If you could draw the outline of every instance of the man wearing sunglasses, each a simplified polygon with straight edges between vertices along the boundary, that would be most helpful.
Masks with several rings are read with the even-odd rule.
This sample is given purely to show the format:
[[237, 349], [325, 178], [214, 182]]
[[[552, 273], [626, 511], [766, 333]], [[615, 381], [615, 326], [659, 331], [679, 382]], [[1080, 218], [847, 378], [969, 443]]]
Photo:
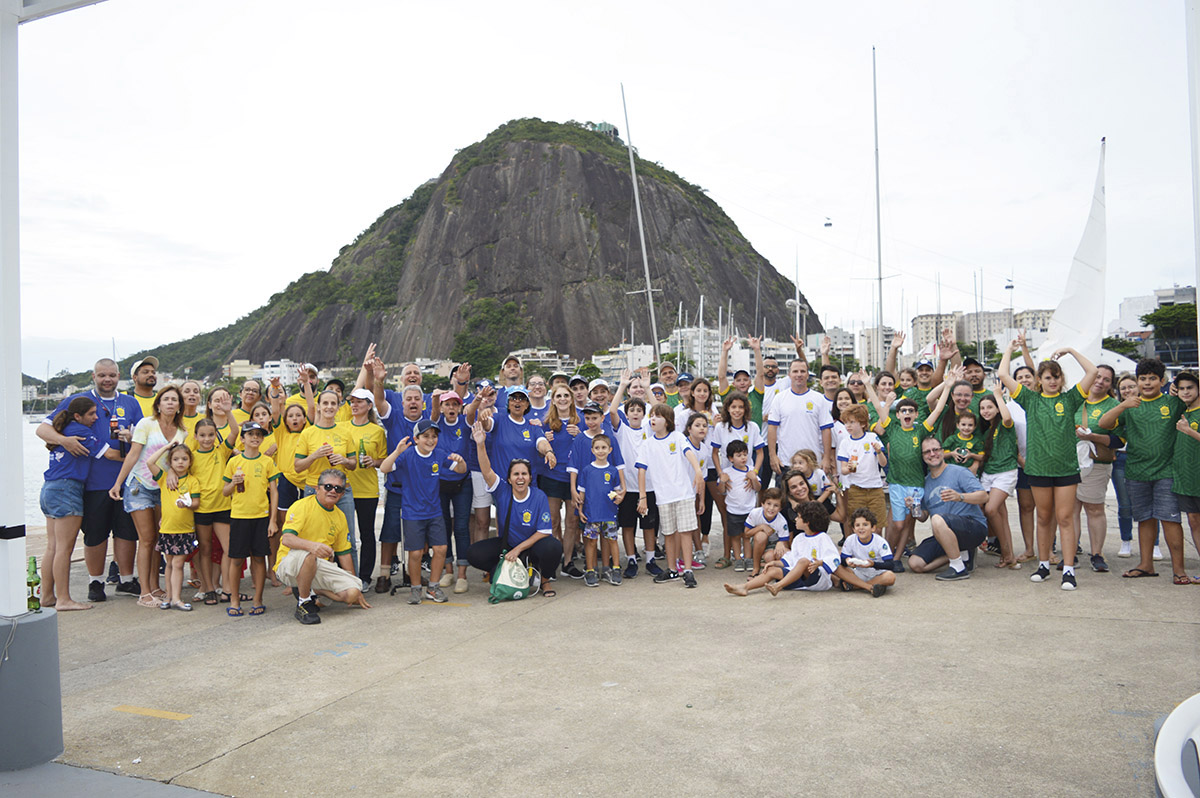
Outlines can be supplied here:
[[[314, 494], [291, 504], [285, 519], [276, 565], [276, 575], [286, 585], [293, 588], [298, 604], [294, 615], [301, 624], [308, 625], [321, 623], [317, 595], [352, 606], [371, 608], [361, 591], [362, 583], [354, 573], [346, 519], [336, 504], [346, 490], [345, 474], [335, 469], [327, 469], [321, 474]], [[336, 556], [338, 565], [331, 561]]]
[[909, 568], [916, 573], [927, 573], [947, 565], [935, 578], [940, 581], [955, 581], [969, 578], [973, 564], [974, 550], [984, 541], [987, 531], [987, 522], [981, 508], [988, 500], [988, 495], [975, 475], [962, 466], [946, 463], [943, 447], [934, 436], [921, 441], [921, 455], [926, 471], [923, 497], [918, 507], [911, 496], [904, 500], [918, 521], [929, 520], [933, 535], [920, 543], [909, 558]]

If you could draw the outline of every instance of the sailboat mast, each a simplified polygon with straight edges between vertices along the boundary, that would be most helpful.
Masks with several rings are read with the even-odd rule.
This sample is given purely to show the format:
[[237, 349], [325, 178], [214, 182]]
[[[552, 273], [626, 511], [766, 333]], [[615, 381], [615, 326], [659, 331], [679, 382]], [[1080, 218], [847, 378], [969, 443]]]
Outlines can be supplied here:
[[648, 303], [652, 334], [652, 343], [655, 361], [659, 363], [659, 344], [652, 288], [645, 243], [644, 231], [632, 141], [629, 125], [627, 107], [622, 82], [621, 91], [626, 133], [627, 147], [629, 156], [639, 234], [639, 238], [646, 282], [646, 294]]
[[[880, 168], [877, 99], [877, 89], [875, 47], [872, 51], [873, 107], [874, 120], [876, 212], [877, 232], [877, 272], [878, 298], [876, 318], [876, 351], [879, 357], [883, 358], [883, 327], [882, 323], [883, 301], [882, 255], [881, 234]], [[878, 367], [882, 368], [881, 362]]]

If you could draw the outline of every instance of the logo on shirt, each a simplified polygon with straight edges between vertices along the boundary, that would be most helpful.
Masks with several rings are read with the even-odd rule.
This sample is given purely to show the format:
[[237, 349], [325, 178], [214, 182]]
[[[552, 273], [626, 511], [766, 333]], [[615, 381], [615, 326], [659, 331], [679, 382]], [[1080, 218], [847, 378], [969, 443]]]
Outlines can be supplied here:
[[676, 444], [673, 442], [669, 444], [668, 448], [670, 453], [672, 454], [676, 453]]
[[293, 522], [296, 518], [295, 513], [296, 512], [292, 511], [288, 513], [287, 517], [287, 521], [289, 522]]
[[1200, 425], [1195, 421], [1189, 423], [1189, 425], [1191, 429], [1196, 430], [1200, 429]]
[[529, 511], [525, 511], [522, 515], [522, 519], [523, 523], [527, 524], [531, 522], [532, 516]]
[[611, 482], [611, 474], [607, 473], [604, 473], [604, 481], [607, 483]]
[[461, 439], [462, 433], [461, 429], [456, 429], [455, 432], [455, 436]]
[[116, 410], [117, 416], [120, 418], [124, 418], [125, 414], [125, 408], [118, 406]]
[[810, 401], [806, 403], [806, 410], [811, 411], [814, 409], [814, 404]]
[[877, 554], [875, 550], [872, 549], [867, 552], [869, 558], [873, 560], [877, 557]]
[[1062, 402], [1056, 402], [1054, 406], [1056, 413], [1060, 416], [1064, 414], [1064, 406]]
[[870, 447], [869, 443], [864, 442], [863, 445], [863, 451], [867, 453], [870, 449]]
[[914, 435], [912, 437], [912, 443], [914, 448], [915, 448], [919, 447], [919, 443], [918, 436]]
[[816, 561], [818, 556], [818, 551], [816, 547], [811, 548], [810, 561]]
[[523, 429], [522, 434], [523, 439], [528, 440], [530, 439], [530, 434], [529, 430], [524, 430]]
[[1160, 412], [1161, 416], [1165, 418], [1169, 416], [1169, 409], [1166, 405], [1160, 406]]
[[547, 524], [551, 522], [551, 518], [549, 512], [542, 512], [541, 519], [542, 523]]
[[439, 464], [434, 462], [431, 466], [431, 471], [433, 475], [437, 475], [439, 472]]

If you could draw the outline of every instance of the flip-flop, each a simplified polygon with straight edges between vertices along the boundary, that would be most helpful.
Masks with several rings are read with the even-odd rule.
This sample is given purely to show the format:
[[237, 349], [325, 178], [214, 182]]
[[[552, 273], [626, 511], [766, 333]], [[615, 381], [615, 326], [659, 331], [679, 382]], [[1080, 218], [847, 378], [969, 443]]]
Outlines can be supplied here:
[[556, 590], [552, 589], [543, 589], [542, 593], [544, 597], [549, 598], [555, 597], [557, 595]]
[[1188, 585], [1193, 584], [1193, 579], [1185, 574], [1183, 575], [1173, 575], [1173, 585]]
[[1135, 567], [1121, 574], [1123, 578], [1138, 578], [1155, 577], [1159, 576], [1158, 572], [1148, 572], [1142, 569]]
[[242, 617], [244, 614], [243, 610], [239, 607], [231, 607], [226, 608], [227, 615], [231, 617]]
[[1023, 554], [1018, 556], [1016, 559], [1018, 563], [1023, 563], [1037, 558], [1036, 554], [1027, 555], [1023, 553]]
[[[227, 592], [220, 592], [220, 603], [231, 603], [231, 594]], [[250, 596], [243, 593], [239, 593], [239, 601], [246, 601], [250, 600]]]
[[259, 605], [255, 605], [249, 610], [249, 615], [254, 616], [262, 615], [266, 610], [265, 606]]

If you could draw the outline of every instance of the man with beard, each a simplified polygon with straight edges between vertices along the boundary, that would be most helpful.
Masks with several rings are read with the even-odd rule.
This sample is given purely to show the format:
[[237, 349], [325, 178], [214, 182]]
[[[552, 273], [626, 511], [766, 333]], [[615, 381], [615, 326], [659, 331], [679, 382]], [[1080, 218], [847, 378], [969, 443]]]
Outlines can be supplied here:
[[155, 388], [157, 381], [157, 369], [159, 365], [158, 359], [152, 356], [148, 356], [136, 362], [131, 366], [130, 374], [133, 385], [132, 395], [139, 404], [143, 417], [152, 415], [153, 404], [156, 394]]

